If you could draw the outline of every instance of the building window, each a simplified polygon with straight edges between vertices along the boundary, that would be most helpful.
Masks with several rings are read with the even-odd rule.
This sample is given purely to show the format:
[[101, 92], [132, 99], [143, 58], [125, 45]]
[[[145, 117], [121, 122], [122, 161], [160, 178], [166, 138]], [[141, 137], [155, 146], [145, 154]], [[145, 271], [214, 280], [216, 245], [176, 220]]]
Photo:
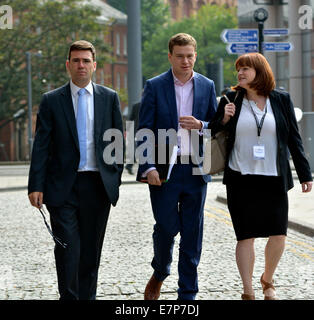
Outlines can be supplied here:
[[197, 9], [200, 9], [204, 4], [205, 6], [205, 4], [204, 0], [198, 0], [197, 5]]
[[116, 33], [116, 54], [119, 55], [120, 55], [120, 34], [118, 33]]
[[191, 0], [184, 0], [183, 7], [183, 15], [184, 17], [188, 17], [190, 16], [192, 12], [191, 13], [192, 9], [192, 5]]
[[124, 73], [124, 88], [127, 89], [128, 87], [128, 74], [126, 73]]
[[177, 18], [177, 13], [178, 1], [176, 0], [170, 0], [170, 5], [171, 15], [174, 20], [178, 19]]
[[120, 74], [121, 73], [117, 72], [116, 77], [116, 90], [120, 90]]
[[127, 37], [124, 33], [123, 40], [123, 52], [124, 56], [127, 56]]
[[104, 85], [104, 71], [102, 68], [100, 71], [100, 84], [103, 85]]

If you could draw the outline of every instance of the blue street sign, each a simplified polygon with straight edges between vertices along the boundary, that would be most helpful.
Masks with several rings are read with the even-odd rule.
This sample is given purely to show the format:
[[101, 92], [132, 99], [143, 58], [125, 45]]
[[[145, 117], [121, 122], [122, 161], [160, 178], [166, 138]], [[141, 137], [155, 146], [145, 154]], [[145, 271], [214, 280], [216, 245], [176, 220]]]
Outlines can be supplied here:
[[276, 28], [274, 29], [264, 29], [263, 32], [264, 36], [271, 36], [275, 37], [282, 36], [287, 36], [289, 33], [289, 29], [284, 29]]
[[[258, 52], [258, 44], [256, 43], [231, 43], [227, 45], [226, 49], [229, 54], [242, 54], [252, 52]], [[292, 43], [286, 42], [265, 42], [264, 45], [264, 51], [271, 52], [288, 52], [294, 49]]]
[[258, 30], [256, 29], [224, 29], [222, 33], [221, 34], [221, 38], [223, 42], [228, 43], [238, 43], [253, 42], [257, 42], [258, 40]]
[[265, 42], [264, 45], [264, 50], [270, 52], [288, 52], [293, 50], [293, 44], [289, 42]]
[[228, 44], [226, 48], [228, 53], [231, 54], [242, 54], [252, 52], [258, 52], [258, 44], [256, 43], [230, 43], [232, 44]]

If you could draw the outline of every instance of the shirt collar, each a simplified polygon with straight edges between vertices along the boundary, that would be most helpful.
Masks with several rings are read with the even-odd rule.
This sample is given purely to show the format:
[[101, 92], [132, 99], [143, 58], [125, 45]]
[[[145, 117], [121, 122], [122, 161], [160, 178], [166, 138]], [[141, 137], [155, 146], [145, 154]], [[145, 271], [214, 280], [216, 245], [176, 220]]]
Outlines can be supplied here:
[[185, 83], [183, 83], [174, 75], [172, 67], [171, 69], [174, 81], [174, 84], [177, 85], [183, 86], [187, 84], [193, 80], [195, 74], [193, 69], [192, 74], [192, 75], [190, 79]]
[[[72, 78], [70, 82], [71, 91], [74, 96], [77, 95], [78, 92], [81, 88], [75, 85], [72, 81]], [[89, 94], [93, 95], [93, 88], [92, 81], [90, 81], [88, 85], [84, 88], [88, 91]]]

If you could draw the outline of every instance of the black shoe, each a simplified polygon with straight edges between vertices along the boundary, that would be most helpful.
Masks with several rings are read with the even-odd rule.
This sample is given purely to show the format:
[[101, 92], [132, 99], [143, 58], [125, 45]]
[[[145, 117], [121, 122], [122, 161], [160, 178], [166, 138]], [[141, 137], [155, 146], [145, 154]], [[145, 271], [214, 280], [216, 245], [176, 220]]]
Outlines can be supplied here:
[[132, 166], [126, 166], [126, 168], [129, 174], [132, 175], [134, 174], [132, 168]]

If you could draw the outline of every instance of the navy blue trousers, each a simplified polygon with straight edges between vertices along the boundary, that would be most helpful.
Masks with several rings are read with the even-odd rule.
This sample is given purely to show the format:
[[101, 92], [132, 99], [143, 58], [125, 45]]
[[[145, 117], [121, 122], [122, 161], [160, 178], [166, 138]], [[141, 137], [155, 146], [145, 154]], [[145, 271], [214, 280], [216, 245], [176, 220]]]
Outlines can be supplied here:
[[170, 180], [161, 186], [149, 186], [152, 207], [155, 221], [153, 236], [154, 252], [154, 257], [152, 261], [152, 266], [154, 270], [154, 275], [159, 281], [163, 281], [170, 273], [170, 268], [172, 260], [172, 256], [175, 236], [180, 232], [180, 240], [178, 270], [179, 277], [178, 284], [178, 299], [187, 300], [194, 300], [198, 290], [198, 284], [197, 267], [200, 261], [202, 246], [203, 228], [204, 206], [206, 197], [207, 185], [204, 181], [201, 176], [192, 175], [192, 165], [188, 164], [176, 164], [173, 169], [171, 175]]

